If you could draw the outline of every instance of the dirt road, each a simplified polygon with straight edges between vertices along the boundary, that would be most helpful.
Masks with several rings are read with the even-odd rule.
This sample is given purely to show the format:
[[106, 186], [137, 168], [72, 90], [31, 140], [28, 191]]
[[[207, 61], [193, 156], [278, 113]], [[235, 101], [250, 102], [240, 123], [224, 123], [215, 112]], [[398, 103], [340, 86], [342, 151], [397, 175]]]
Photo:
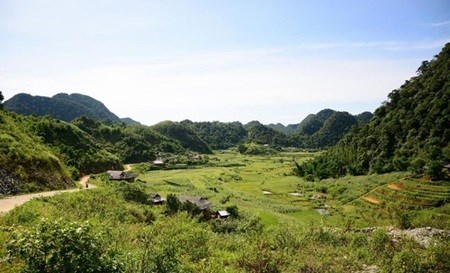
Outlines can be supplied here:
[[[0, 200], [0, 215], [8, 212], [14, 208], [14, 207], [19, 206], [28, 201], [34, 198], [41, 197], [46, 197], [51, 196], [62, 193], [79, 191], [81, 189], [75, 188], [77, 189], [62, 190], [52, 191], [37, 193], [22, 195], [8, 197]], [[89, 175], [82, 177], [79, 183], [82, 185], [82, 189], [86, 189], [86, 183], [88, 183]], [[89, 184], [88, 190], [96, 187], [93, 185]]]

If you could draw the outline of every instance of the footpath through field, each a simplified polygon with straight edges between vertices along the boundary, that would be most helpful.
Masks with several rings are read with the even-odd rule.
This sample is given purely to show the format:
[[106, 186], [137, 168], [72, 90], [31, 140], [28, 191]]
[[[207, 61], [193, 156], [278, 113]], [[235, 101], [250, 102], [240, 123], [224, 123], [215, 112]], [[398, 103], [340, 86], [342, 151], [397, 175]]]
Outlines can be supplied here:
[[[44, 197], [53, 196], [62, 193], [79, 191], [80, 189], [76, 188], [77, 189], [61, 190], [52, 191], [37, 193], [22, 195], [8, 197], [0, 200], [0, 215], [8, 212], [17, 206], [19, 206], [28, 201], [34, 198], [40, 197]], [[80, 181], [81, 189], [89, 189], [95, 188], [95, 186], [91, 184], [86, 188], [86, 183], [87, 185], [90, 175], [85, 175], [87, 176], [82, 177]]]

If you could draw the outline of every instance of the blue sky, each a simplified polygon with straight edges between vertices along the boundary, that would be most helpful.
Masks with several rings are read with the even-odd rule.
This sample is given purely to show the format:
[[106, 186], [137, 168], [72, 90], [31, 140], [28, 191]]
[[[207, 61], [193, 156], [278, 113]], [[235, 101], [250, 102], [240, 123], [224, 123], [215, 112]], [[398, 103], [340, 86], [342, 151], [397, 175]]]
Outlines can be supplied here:
[[128, 116], [148, 125], [164, 120], [235, 121], [247, 122], [255, 119], [265, 123], [297, 123], [308, 114], [327, 108], [348, 111], [355, 114], [366, 110], [373, 111], [386, 99], [388, 93], [413, 76], [421, 61], [431, 59], [450, 39], [450, 1], [443, 0], [403, 1], [325, 1], [188, 1], [126, 1], [104, 0], [98, 1], [0, 0], [0, 88], [7, 99], [20, 92], [36, 95], [51, 96], [60, 92], [86, 94], [100, 100], [115, 113], [122, 117]]

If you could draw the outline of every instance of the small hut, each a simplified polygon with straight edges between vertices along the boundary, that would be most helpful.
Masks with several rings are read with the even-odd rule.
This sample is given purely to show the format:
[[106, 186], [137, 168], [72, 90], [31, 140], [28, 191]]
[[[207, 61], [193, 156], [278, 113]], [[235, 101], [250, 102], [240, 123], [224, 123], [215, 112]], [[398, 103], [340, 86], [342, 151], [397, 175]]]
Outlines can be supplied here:
[[106, 172], [108, 175], [110, 180], [114, 180], [119, 181], [121, 180], [129, 182], [134, 182], [136, 177], [135, 175], [131, 173], [118, 170], [109, 170]]

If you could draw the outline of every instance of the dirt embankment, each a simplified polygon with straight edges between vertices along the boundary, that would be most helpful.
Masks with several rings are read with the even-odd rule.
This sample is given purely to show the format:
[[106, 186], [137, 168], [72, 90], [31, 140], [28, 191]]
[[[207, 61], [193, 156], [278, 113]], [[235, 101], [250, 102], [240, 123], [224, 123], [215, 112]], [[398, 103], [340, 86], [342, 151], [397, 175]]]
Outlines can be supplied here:
[[374, 204], [378, 204], [381, 202], [378, 199], [370, 195], [365, 195], [367, 196], [360, 197], [370, 203]]

